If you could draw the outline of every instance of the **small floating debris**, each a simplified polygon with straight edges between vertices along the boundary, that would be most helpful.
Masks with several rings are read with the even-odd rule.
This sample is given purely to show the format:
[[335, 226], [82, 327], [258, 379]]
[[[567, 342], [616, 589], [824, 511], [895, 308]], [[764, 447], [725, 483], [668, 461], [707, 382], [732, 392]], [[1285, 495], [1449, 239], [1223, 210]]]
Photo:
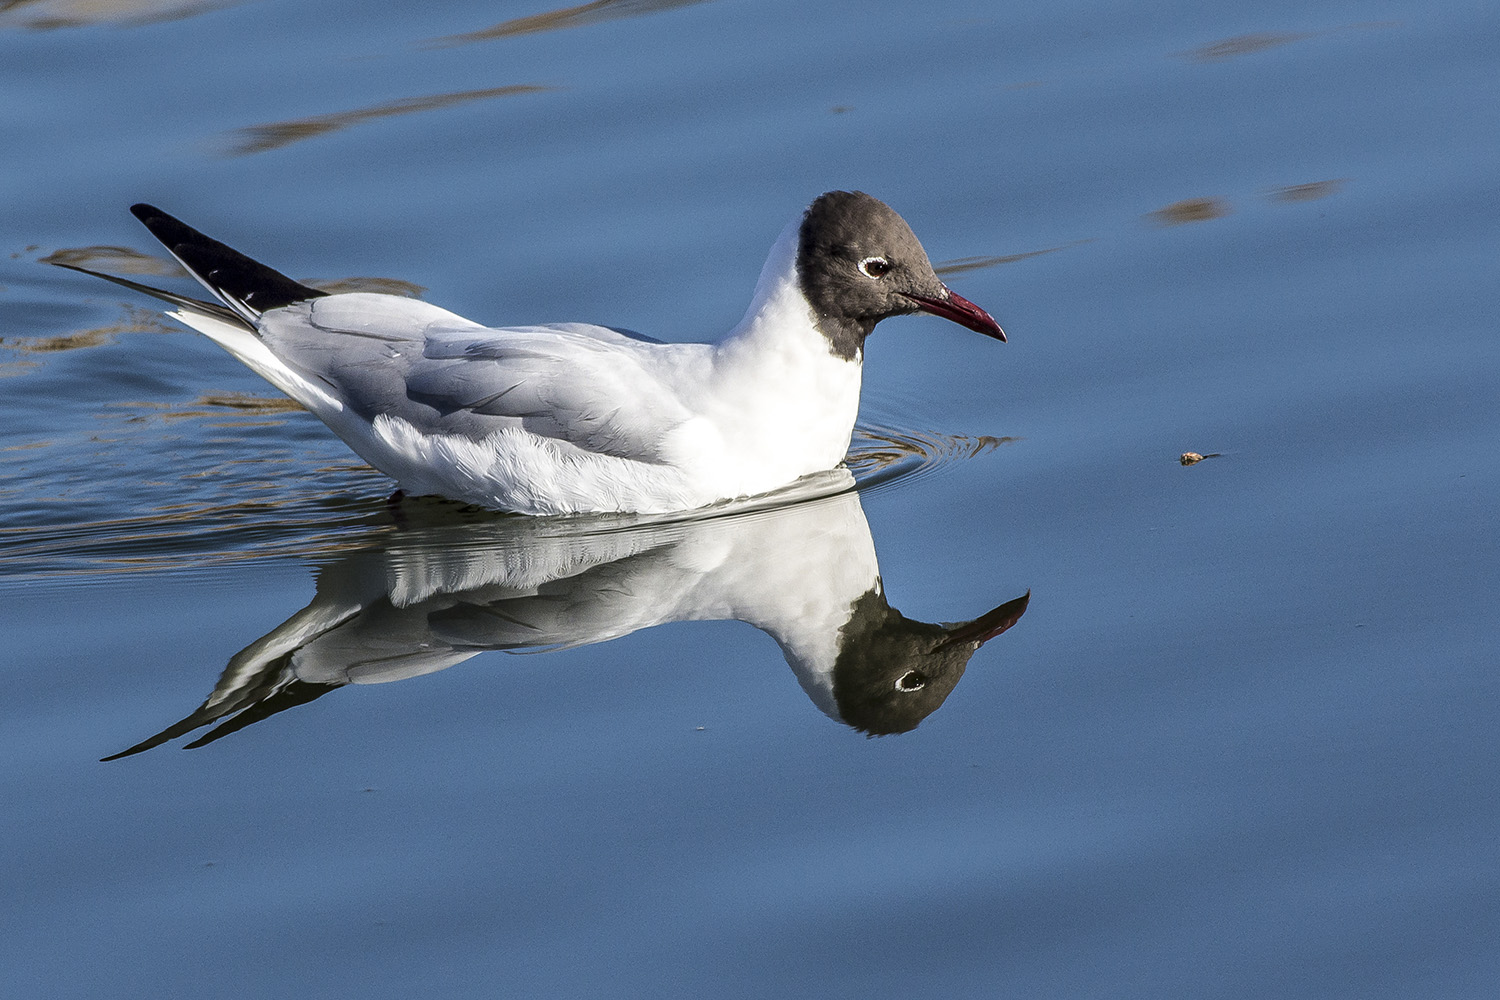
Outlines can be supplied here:
[[1205, 454], [1189, 451], [1181, 454], [1179, 461], [1182, 466], [1189, 466], [1210, 458], [1221, 457], [1221, 453], [1211, 453]]

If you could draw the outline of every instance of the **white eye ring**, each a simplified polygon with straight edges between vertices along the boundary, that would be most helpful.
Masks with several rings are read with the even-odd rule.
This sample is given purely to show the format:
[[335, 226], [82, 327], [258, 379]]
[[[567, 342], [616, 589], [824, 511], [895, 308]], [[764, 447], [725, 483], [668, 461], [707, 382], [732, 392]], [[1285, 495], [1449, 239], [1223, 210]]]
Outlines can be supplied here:
[[926, 678], [919, 671], [909, 670], [896, 680], [895, 689], [900, 692], [909, 693], [921, 690], [926, 684]]
[[863, 258], [858, 265], [859, 270], [869, 278], [878, 280], [888, 273], [891, 267], [890, 263], [885, 258], [877, 256]]

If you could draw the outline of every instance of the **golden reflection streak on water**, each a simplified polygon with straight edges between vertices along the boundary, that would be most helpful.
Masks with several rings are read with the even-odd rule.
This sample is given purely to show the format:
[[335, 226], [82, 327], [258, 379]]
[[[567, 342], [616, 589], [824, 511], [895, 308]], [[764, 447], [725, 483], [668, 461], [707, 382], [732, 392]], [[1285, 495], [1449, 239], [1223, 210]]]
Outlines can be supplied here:
[[174, 421], [186, 419], [206, 419], [205, 426], [214, 428], [282, 426], [286, 421], [278, 420], [255, 419], [249, 416], [237, 419], [224, 419], [224, 415], [204, 410], [184, 410], [161, 413], [161, 419], [168, 421]]
[[1267, 197], [1276, 202], [1291, 203], [1314, 201], [1337, 194], [1350, 182], [1348, 178], [1340, 178], [1278, 187], [1267, 192]]
[[1273, 32], [1261, 32], [1232, 37], [1179, 54], [1199, 62], [1214, 62], [1262, 51], [1313, 37], [1318, 33], [1296, 32], [1287, 33]]
[[1213, 220], [1232, 214], [1232, 209], [1228, 202], [1221, 198], [1207, 197], [1181, 200], [1147, 214], [1145, 218], [1154, 224], [1163, 227], [1167, 227]]
[[1176, 53], [1177, 56], [1200, 62], [1219, 62], [1245, 55], [1252, 54], [1300, 41], [1352, 31], [1381, 29], [1398, 26], [1400, 22], [1390, 21], [1375, 22], [1360, 22], [1317, 31], [1295, 32], [1258, 32], [1235, 36], [1182, 52]]
[[231, 392], [227, 393], [202, 395], [195, 401], [195, 405], [224, 407], [256, 414], [267, 414], [299, 411], [305, 409], [301, 404], [287, 397], [262, 397], [244, 393]]
[[31, 30], [52, 30], [111, 23], [123, 26], [139, 26], [181, 20], [234, 5], [240, 0], [0, 0], [0, 28], [19, 27]]
[[238, 140], [225, 152], [226, 156], [239, 156], [269, 151], [311, 138], [338, 131], [372, 120], [446, 108], [465, 103], [493, 98], [551, 91], [557, 88], [547, 86], [523, 84], [402, 99], [371, 107], [264, 124], [239, 129], [229, 134]]
[[[303, 411], [305, 408], [295, 401], [284, 397], [262, 397], [241, 393], [204, 393], [189, 403], [173, 403], [154, 401], [117, 401], [106, 404], [106, 410], [124, 410], [135, 411], [123, 417], [126, 423], [140, 423], [156, 418], [167, 421], [190, 419], [210, 419], [217, 422], [206, 424], [211, 427], [278, 426], [285, 421], [264, 421], [250, 419], [255, 417], [270, 416]], [[225, 420], [223, 409], [244, 417], [238, 420]]]
[[1091, 238], [1072, 241], [1055, 247], [1007, 255], [965, 257], [942, 262], [934, 267], [934, 271], [940, 276], [945, 277], [976, 270], [1013, 263], [1018, 261], [1054, 253], [1066, 249], [1093, 242]]
[[428, 48], [450, 47], [514, 36], [580, 27], [611, 20], [637, 17], [701, 3], [708, 0], [595, 0], [589, 3], [511, 19], [485, 29], [433, 39], [423, 45]]
[[38, 259], [39, 263], [104, 270], [119, 274], [148, 275], [179, 277], [190, 277], [185, 269], [175, 261], [155, 256], [129, 248], [109, 245], [75, 248], [61, 248]]
[[130, 333], [162, 333], [175, 331], [175, 327], [168, 326], [155, 311], [128, 306], [126, 318], [118, 323], [51, 337], [23, 338], [10, 338], [0, 337], [0, 348], [26, 354], [43, 354], [96, 347], [111, 342], [116, 335]]
[[310, 280], [303, 283], [330, 294], [342, 294], [359, 292], [384, 294], [419, 299], [429, 290], [424, 286], [400, 279], [373, 277], [347, 277], [347, 278], [328, 280]]
[[[1227, 199], [1215, 197], [1183, 199], [1147, 214], [1144, 218], [1157, 226], [1169, 227], [1218, 219], [1232, 214], [1233, 210]], [[1273, 201], [1288, 203], [1317, 200], [1337, 193], [1347, 183], [1347, 179], [1333, 179], [1274, 188], [1267, 192], [1267, 197]]]

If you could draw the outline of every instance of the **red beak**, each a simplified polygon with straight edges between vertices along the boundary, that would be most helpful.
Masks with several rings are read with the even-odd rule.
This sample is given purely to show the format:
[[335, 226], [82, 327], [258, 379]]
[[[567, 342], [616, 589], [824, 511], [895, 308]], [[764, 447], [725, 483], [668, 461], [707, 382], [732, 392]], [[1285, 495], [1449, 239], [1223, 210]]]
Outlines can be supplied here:
[[1005, 342], [1007, 338], [998, 323], [983, 309], [944, 286], [945, 298], [931, 298], [903, 292], [904, 296], [916, 303], [921, 310], [941, 317], [980, 333]]

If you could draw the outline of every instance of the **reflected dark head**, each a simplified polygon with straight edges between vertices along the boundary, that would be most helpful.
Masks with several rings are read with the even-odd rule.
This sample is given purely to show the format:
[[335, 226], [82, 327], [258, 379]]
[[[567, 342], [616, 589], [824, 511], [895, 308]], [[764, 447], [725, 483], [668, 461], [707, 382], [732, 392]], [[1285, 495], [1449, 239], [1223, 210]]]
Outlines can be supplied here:
[[833, 692], [841, 719], [855, 729], [874, 736], [908, 732], [943, 704], [960, 679], [973, 653], [989, 639], [1009, 628], [1024, 614], [1030, 593], [1000, 606], [973, 621], [947, 625], [910, 620], [888, 605], [880, 592], [873, 588], [855, 603], [853, 615], [841, 631], [841, 643], [833, 674]]

